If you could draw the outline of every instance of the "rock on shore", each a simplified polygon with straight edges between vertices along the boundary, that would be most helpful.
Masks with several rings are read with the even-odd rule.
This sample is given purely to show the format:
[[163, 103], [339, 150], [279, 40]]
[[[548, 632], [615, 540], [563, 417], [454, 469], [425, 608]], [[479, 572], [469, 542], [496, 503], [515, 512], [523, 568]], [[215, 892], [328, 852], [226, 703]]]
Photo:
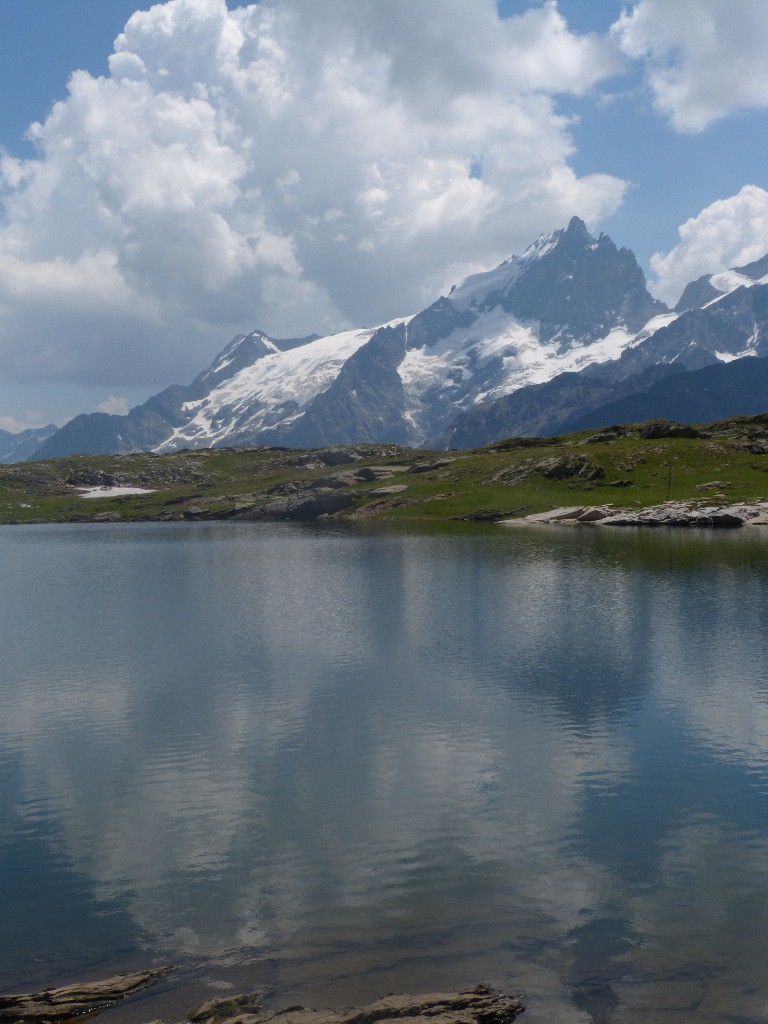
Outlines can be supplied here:
[[[519, 998], [507, 996], [487, 986], [479, 986], [458, 992], [415, 995], [390, 994], [367, 1006], [342, 1010], [309, 1009], [302, 1006], [293, 1006], [280, 1010], [263, 1010], [259, 992], [209, 1000], [187, 1015], [187, 1020], [193, 1024], [380, 1024], [392, 1021], [437, 1024], [511, 1024], [525, 1007]], [[41, 1024], [64, 1021], [85, 1014], [92, 1014], [137, 991], [160, 980], [170, 969], [166, 968], [116, 976], [103, 981], [78, 984], [34, 993], [0, 996], [0, 1022], [7, 1024]]]
[[721, 527], [761, 526], [768, 525], [768, 502], [715, 506], [702, 502], [667, 502], [660, 505], [652, 506], [634, 511], [620, 510], [611, 505], [593, 506], [574, 506], [554, 509], [548, 512], [533, 514], [519, 518], [503, 520], [504, 524], [624, 526]]
[[417, 995], [392, 994], [366, 1006], [339, 1011], [310, 1009], [300, 1006], [293, 1006], [283, 1010], [262, 1012], [257, 995], [252, 994], [211, 1000], [187, 1016], [193, 1024], [376, 1024], [391, 1021], [428, 1021], [432, 1024], [510, 1024], [525, 1008], [520, 999], [507, 996], [494, 989], [482, 985], [460, 992]]
[[76, 984], [58, 988], [50, 988], [38, 993], [13, 994], [0, 996], [0, 1022], [11, 1024], [42, 1024], [46, 1022], [63, 1021], [102, 1009], [127, 996], [157, 982], [168, 973], [168, 968], [119, 975], [99, 982]]

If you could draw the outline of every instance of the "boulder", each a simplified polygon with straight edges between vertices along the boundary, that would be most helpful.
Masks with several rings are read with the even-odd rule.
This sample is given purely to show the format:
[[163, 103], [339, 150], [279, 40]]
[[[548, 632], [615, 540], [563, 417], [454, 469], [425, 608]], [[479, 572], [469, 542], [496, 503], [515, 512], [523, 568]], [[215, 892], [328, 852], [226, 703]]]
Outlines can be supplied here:
[[557, 508], [547, 512], [531, 514], [521, 518], [504, 520], [505, 523], [514, 524], [520, 523], [527, 524], [541, 524], [546, 525], [569, 521], [575, 522], [586, 510], [583, 506], [572, 506], [574, 507]]
[[535, 469], [548, 479], [564, 480], [577, 478], [586, 481], [601, 480], [605, 475], [605, 469], [601, 466], [591, 462], [586, 456], [579, 454], [556, 456], [545, 459], [536, 464]]
[[410, 474], [418, 474], [440, 469], [449, 465], [456, 460], [453, 458], [446, 458], [424, 463], [414, 463], [405, 471]]
[[362, 455], [353, 449], [335, 448], [329, 448], [318, 452], [318, 456], [325, 465], [330, 466], [337, 466], [350, 464], [361, 460]]
[[577, 522], [582, 523], [595, 523], [606, 519], [612, 515], [613, 510], [603, 507], [593, 507], [585, 510], [582, 514], [578, 516]]
[[346, 471], [326, 477], [318, 478], [309, 482], [309, 487], [314, 488], [325, 488], [336, 489], [346, 487], [358, 482], [359, 478], [357, 474], [353, 471]]
[[363, 481], [367, 482], [372, 481], [389, 478], [397, 471], [403, 471], [403, 467], [377, 466], [368, 466], [366, 467], [361, 467], [355, 471], [355, 475], [359, 481]]

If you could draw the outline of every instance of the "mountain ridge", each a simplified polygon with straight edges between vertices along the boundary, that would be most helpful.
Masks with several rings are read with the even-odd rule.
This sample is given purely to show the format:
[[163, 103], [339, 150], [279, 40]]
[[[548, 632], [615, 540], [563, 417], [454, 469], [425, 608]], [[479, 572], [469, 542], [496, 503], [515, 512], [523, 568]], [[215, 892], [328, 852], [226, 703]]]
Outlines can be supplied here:
[[[552, 433], [567, 415], [557, 402], [573, 402], [577, 393], [590, 394], [589, 409], [602, 394], [608, 404], [650, 386], [665, 372], [649, 373], [654, 366], [675, 366], [688, 371], [749, 355], [768, 356], [768, 256], [749, 265], [690, 284], [673, 311], [650, 294], [640, 265], [629, 248], [618, 248], [606, 233], [593, 238], [583, 220], [574, 216], [566, 227], [540, 237], [519, 256], [511, 257], [492, 270], [472, 275], [421, 311], [376, 327], [281, 341], [258, 331], [236, 336], [190, 385], [167, 388], [120, 418], [91, 413], [77, 417], [44, 442], [31, 457], [151, 450], [161, 453], [189, 448], [266, 445], [301, 447], [370, 441], [422, 446], [447, 443], [465, 419], [492, 420], [501, 430]], [[562, 374], [575, 375], [546, 391], [550, 404], [548, 424], [536, 393], [513, 402], [509, 397], [548, 385]], [[504, 427], [503, 411], [509, 407], [517, 410]], [[533, 419], [526, 421], [520, 412], [528, 401]], [[680, 308], [694, 299], [703, 301], [693, 308]]]

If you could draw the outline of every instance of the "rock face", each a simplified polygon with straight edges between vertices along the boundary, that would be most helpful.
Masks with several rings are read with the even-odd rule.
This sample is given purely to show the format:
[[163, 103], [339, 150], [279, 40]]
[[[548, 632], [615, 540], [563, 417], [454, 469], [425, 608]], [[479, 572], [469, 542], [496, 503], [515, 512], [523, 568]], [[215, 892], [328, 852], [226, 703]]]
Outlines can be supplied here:
[[626, 377], [659, 363], [676, 363], [689, 370], [742, 357], [768, 357], [768, 284], [752, 284], [743, 284], [701, 308], [688, 310], [634, 347], [625, 349], [615, 364], [604, 368], [617, 378]]
[[455, 993], [432, 993], [424, 995], [388, 995], [372, 1004], [342, 1011], [309, 1009], [299, 1006], [277, 1011], [262, 1012], [258, 995], [244, 995], [208, 1001], [188, 1016], [192, 1024], [375, 1024], [391, 1021], [428, 1021], [432, 1024], [510, 1024], [525, 1008], [518, 998], [509, 997], [485, 985]]
[[100, 982], [79, 984], [53, 989], [47, 989], [43, 992], [0, 996], [0, 1022], [11, 1024], [18, 1022], [38, 1024], [49, 1021], [62, 1021], [101, 1009], [160, 980], [168, 973], [168, 968], [116, 976]]
[[689, 372], [680, 364], [661, 364], [617, 381], [576, 373], [563, 374], [544, 384], [524, 388], [494, 403], [477, 407], [458, 417], [450, 429], [438, 442], [440, 447], [467, 449], [512, 436], [524, 434], [546, 436], [614, 424], [642, 422], [650, 419], [674, 417], [686, 423], [702, 423], [744, 415], [757, 415], [768, 409], [768, 358], [746, 357], [726, 363], [720, 362]]

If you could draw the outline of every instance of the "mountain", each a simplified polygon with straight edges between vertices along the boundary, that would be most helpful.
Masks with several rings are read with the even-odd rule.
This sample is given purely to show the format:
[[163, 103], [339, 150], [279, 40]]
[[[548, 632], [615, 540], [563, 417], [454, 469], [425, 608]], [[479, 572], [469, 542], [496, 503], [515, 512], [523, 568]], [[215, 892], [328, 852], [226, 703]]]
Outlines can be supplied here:
[[688, 284], [675, 308], [677, 312], [683, 312], [689, 309], [699, 308], [741, 286], [750, 287], [757, 283], [768, 284], [768, 254], [760, 259], [747, 265], [716, 274], [705, 275]]
[[[669, 376], [685, 372], [681, 366], [660, 365], [623, 379], [613, 380], [587, 373], [565, 372], [545, 383], [524, 387], [493, 402], [480, 404], [459, 415], [445, 432], [433, 441], [433, 447], [441, 449], [470, 449], [514, 436], [551, 436], [577, 429], [571, 425], [588, 411], [598, 410], [612, 403], [618, 404], [622, 398], [641, 394]], [[624, 422], [620, 417], [604, 421], [608, 423]]]
[[642, 422], [652, 419], [673, 419], [685, 423], [703, 423], [736, 417], [764, 414], [768, 408], [768, 358], [745, 357], [730, 362], [713, 364], [696, 370], [673, 370], [650, 385], [575, 416], [569, 421], [567, 429], [573, 431], [617, 423]]
[[470, 449], [514, 436], [550, 436], [616, 424], [657, 419], [672, 419], [684, 423], [701, 423], [744, 415], [757, 415], [768, 411], [768, 358], [744, 357], [727, 363], [720, 362], [689, 371], [681, 364], [660, 364], [631, 377], [612, 381], [586, 374], [565, 373], [544, 384], [527, 387], [493, 403], [475, 408], [460, 416], [437, 442], [436, 447], [451, 449]]
[[13, 433], [0, 429], [0, 463], [11, 463], [24, 461], [36, 451], [42, 443], [57, 432], [58, 428], [53, 423], [41, 428], [29, 428], [17, 433]]
[[553, 434], [571, 429], [580, 415], [613, 421], [643, 418], [637, 410], [654, 407], [656, 414], [681, 419], [679, 387], [702, 387], [701, 400], [683, 403], [700, 421], [760, 408], [760, 374], [743, 393], [745, 408], [739, 408], [737, 379], [748, 379], [748, 369], [697, 378], [693, 371], [768, 355], [768, 256], [749, 265], [699, 279], [688, 286], [673, 311], [652, 297], [632, 251], [617, 247], [606, 234], [594, 237], [576, 216], [566, 228], [538, 238], [521, 256], [513, 256], [493, 270], [473, 275], [419, 313], [373, 328], [350, 330], [327, 336], [277, 340], [259, 331], [237, 336], [189, 386], [171, 386], [123, 416], [93, 414], [78, 416], [39, 446], [32, 459], [81, 453], [169, 452], [187, 448], [260, 445], [306, 447], [370, 441], [434, 447], [473, 447], [511, 435]]
[[[560, 375], [541, 385], [525, 387], [498, 399], [461, 412], [447, 430], [433, 441], [435, 447], [474, 448], [512, 435], [551, 435], [583, 428], [661, 416], [691, 423], [768, 410], [768, 396], [764, 368], [757, 365], [768, 357], [768, 256], [749, 265], [699, 279], [686, 287], [673, 315], [654, 318], [621, 352], [618, 358], [588, 365], [581, 373]], [[726, 367], [735, 361], [741, 364], [731, 372]], [[707, 368], [712, 372], [692, 373]]]
[[161, 452], [198, 447], [259, 444], [305, 446], [371, 440], [423, 445], [446, 430], [458, 414], [480, 403], [491, 401], [527, 385], [545, 382], [558, 374], [617, 359], [626, 348], [676, 317], [649, 294], [641, 268], [630, 250], [617, 247], [605, 233], [594, 239], [580, 219], [574, 217], [566, 228], [540, 238], [520, 256], [511, 257], [494, 270], [472, 276], [424, 310], [373, 329], [350, 330], [329, 337], [279, 340], [258, 331], [236, 338], [190, 386], [170, 388], [123, 416], [85, 415], [76, 418], [39, 448], [35, 459], [67, 454], [150, 449]]

